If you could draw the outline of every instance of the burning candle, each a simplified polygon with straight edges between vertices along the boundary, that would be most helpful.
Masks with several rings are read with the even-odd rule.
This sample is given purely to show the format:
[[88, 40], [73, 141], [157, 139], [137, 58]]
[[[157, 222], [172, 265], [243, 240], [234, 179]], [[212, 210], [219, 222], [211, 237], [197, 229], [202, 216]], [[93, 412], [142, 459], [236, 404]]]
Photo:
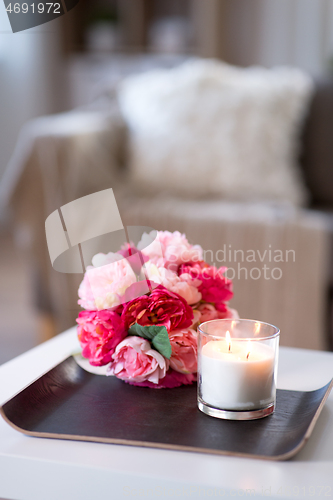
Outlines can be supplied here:
[[[223, 337], [210, 334], [200, 334], [204, 337], [199, 344], [199, 401], [208, 407], [229, 412], [243, 412], [271, 408], [271, 412], [274, 408], [276, 389], [275, 385], [276, 363], [276, 337], [278, 341], [278, 330], [270, 325], [265, 326], [275, 329], [272, 338], [263, 336], [263, 331], [257, 326], [263, 324], [249, 320], [234, 320], [230, 326], [236, 331], [237, 337], [231, 336], [229, 329], [223, 332]], [[227, 322], [231, 320], [217, 320], [200, 325], [199, 331], [210, 323], [214, 323]], [[242, 322], [249, 322], [247, 330]], [[215, 327], [214, 334], [218, 333]], [[237, 324], [237, 328], [233, 327]]]

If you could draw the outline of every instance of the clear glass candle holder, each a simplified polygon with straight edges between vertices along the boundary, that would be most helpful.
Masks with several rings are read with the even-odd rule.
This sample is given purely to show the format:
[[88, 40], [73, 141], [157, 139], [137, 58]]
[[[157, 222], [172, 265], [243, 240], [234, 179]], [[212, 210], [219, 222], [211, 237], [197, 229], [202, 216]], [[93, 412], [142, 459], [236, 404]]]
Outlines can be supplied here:
[[276, 382], [278, 359], [278, 351], [280, 330], [276, 327], [260, 321], [241, 319], [220, 319], [205, 322], [199, 325], [198, 330], [198, 406], [201, 411], [211, 416], [224, 419], [239, 420], [248, 420], [261, 418], [269, 415], [274, 412], [276, 401]]

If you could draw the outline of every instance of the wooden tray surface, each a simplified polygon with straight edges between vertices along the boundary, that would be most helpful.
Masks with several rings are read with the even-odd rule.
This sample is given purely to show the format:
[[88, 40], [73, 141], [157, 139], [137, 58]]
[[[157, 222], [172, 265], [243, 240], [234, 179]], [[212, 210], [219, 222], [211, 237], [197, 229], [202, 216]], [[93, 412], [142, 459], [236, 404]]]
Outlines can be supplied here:
[[130, 386], [114, 377], [101, 376], [87, 372], [78, 365], [73, 357], [69, 357], [4, 404], [0, 411], [5, 420], [16, 429], [30, 436], [121, 444], [241, 456], [279, 460], [289, 459], [299, 451], [309, 437], [316, 421], [332, 387], [333, 381], [318, 390], [307, 392], [277, 390], [276, 413], [259, 420], [247, 421], [228, 421], [210, 417], [197, 410], [196, 386], [184, 386], [174, 389], [153, 389]]

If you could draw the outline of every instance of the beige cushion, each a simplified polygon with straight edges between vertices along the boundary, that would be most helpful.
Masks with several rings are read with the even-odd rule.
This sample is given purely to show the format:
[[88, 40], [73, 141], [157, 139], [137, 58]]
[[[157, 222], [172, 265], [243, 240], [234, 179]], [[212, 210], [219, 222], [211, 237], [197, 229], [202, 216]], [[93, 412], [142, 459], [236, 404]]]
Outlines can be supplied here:
[[258, 68], [239, 69], [217, 61], [196, 59], [170, 70], [157, 70], [125, 79], [119, 89], [118, 94], [121, 109], [130, 130], [130, 164], [132, 180], [136, 187], [156, 191], [166, 190], [184, 196], [197, 197], [216, 196], [234, 200], [271, 200], [286, 201], [295, 205], [302, 204], [306, 198], [306, 192], [296, 162], [299, 129], [312, 92], [312, 82], [308, 76], [296, 69], [281, 68], [269, 70]]

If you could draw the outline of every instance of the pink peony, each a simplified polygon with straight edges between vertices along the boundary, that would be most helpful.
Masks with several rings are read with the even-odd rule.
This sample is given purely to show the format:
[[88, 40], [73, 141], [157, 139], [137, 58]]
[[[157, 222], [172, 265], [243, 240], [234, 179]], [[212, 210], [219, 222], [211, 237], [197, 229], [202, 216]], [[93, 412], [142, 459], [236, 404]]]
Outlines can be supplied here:
[[[194, 311], [195, 316], [197, 319], [197, 324], [212, 320], [218, 319], [231, 318], [235, 319], [238, 318], [238, 314], [236, 310], [230, 308], [224, 303], [216, 304], [216, 308], [213, 304], [207, 303], [201, 303]], [[196, 314], [199, 313], [199, 316]]]
[[169, 333], [169, 337], [172, 350], [172, 354], [170, 360], [170, 367], [178, 372], [187, 374], [197, 372], [197, 337], [196, 333], [193, 329], [187, 328], [189, 329], [181, 329], [172, 331]]
[[[134, 272], [127, 259], [118, 254], [111, 253], [106, 255], [102, 254], [97, 254], [92, 261], [99, 266], [88, 266], [83, 280], [79, 288], [79, 294], [80, 300], [77, 302], [84, 308], [91, 310], [96, 310], [109, 309], [118, 305], [121, 303], [120, 297], [124, 294], [127, 288], [131, 285], [136, 282], [136, 277]], [[114, 261], [109, 259], [121, 259]]]
[[122, 317], [127, 329], [136, 322], [143, 326], [150, 325], [156, 325], [165, 326], [168, 331], [179, 328], [187, 328], [192, 324], [193, 316], [193, 310], [180, 295], [169, 291], [161, 285], [153, 290], [149, 296], [142, 296], [135, 299], [125, 305], [122, 313]]
[[201, 284], [198, 289], [202, 295], [202, 300], [206, 302], [217, 303], [223, 303], [229, 300], [233, 297], [232, 286], [232, 281], [226, 278], [223, 274], [227, 268], [223, 267], [219, 269], [213, 266], [204, 265], [203, 263], [195, 263], [191, 264], [180, 266], [179, 273], [188, 272], [192, 277], [200, 280]]
[[113, 355], [111, 363], [108, 369], [108, 375], [114, 375], [123, 380], [127, 381], [140, 383], [146, 381], [152, 382], [154, 384], [158, 384], [159, 380], [164, 378], [170, 362], [159, 353], [153, 349], [148, 341], [140, 337], [134, 336], [129, 336], [117, 346]]
[[133, 244], [129, 245], [128, 243], [125, 243], [121, 249], [117, 253], [125, 257], [131, 266], [135, 274], [139, 275], [143, 264], [148, 261], [148, 257], [144, 256], [141, 251], [138, 250]]
[[196, 329], [198, 325], [199, 324], [201, 323], [200, 318], [201, 318], [201, 314], [197, 309], [193, 309], [193, 315], [194, 315], [191, 327], [192, 329]]
[[143, 280], [135, 283], [131, 285], [127, 288], [125, 292], [120, 298], [120, 300], [123, 305], [145, 294], [149, 293], [152, 289], [156, 288], [160, 284], [149, 281], [149, 283], [147, 280]]
[[214, 305], [207, 303], [202, 303], [204, 304], [200, 304], [197, 308], [197, 310], [200, 314], [199, 321], [199, 323], [207, 322], [206, 321], [214, 320], [219, 318], [218, 312], [215, 307]]
[[[142, 238], [142, 242], [138, 246], [144, 255], [148, 256], [151, 261], [157, 265], [172, 269], [177, 267], [181, 264], [190, 261], [198, 261], [202, 259], [203, 250], [199, 245], [191, 245], [188, 241], [185, 235], [177, 231], [172, 233], [168, 231], [158, 231], [156, 239], [151, 243], [147, 245], [149, 238], [148, 236]], [[152, 234], [150, 237], [150, 243], [153, 236]], [[146, 244], [145, 248], [142, 247]]]
[[[239, 315], [237, 310], [232, 308], [226, 307], [226, 309], [224, 312], [221, 310], [219, 310], [219, 319], [229, 318], [234, 319], [239, 319]], [[219, 304], [216, 304], [216, 308], [218, 305]]]
[[83, 308], [90, 311], [93, 310], [97, 310], [94, 293], [93, 293], [87, 273], [85, 273], [83, 280], [80, 285], [78, 290], [78, 294], [80, 298], [77, 303]]
[[197, 303], [201, 300], [202, 296], [197, 287], [192, 285], [190, 281], [185, 280], [181, 280], [174, 284], [170, 286], [165, 286], [170, 290], [176, 293], [185, 299], [189, 305], [193, 305]]
[[203, 269], [211, 267], [204, 261], [202, 260], [199, 261], [195, 261], [195, 262], [191, 261], [184, 263], [181, 264], [178, 269], [178, 275], [182, 275], [184, 273], [189, 274], [194, 278], [199, 278], [203, 270]]
[[163, 267], [158, 267], [150, 262], [148, 262], [145, 267], [146, 269], [148, 278], [161, 284], [168, 290], [176, 293], [185, 299], [189, 305], [193, 305], [199, 302], [202, 298], [201, 294], [197, 288], [201, 285], [201, 281], [197, 279], [193, 279], [190, 274], [183, 274], [179, 276], [174, 272]]
[[185, 299], [188, 304], [191, 305], [198, 303], [201, 300], [202, 296], [198, 289], [201, 285], [201, 281], [197, 279], [193, 279], [190, 274], [183, 274], [179, 276], [175, 273], [165, 269], [166, 273], [162, 283], [167, 289], [176, 293]]
[[90, 364], [97, 366], [105, 365], [111, 361], [111, 357], [118, 343], [122, 341], [126, 337], [127, 333], [121, 318], [117, 313], [111, 311], [106, 310], [102, 311], [81, 311], [77, 319], [78, 327], [78, 336], [82, 349], [82, 355], [89, 360]]

